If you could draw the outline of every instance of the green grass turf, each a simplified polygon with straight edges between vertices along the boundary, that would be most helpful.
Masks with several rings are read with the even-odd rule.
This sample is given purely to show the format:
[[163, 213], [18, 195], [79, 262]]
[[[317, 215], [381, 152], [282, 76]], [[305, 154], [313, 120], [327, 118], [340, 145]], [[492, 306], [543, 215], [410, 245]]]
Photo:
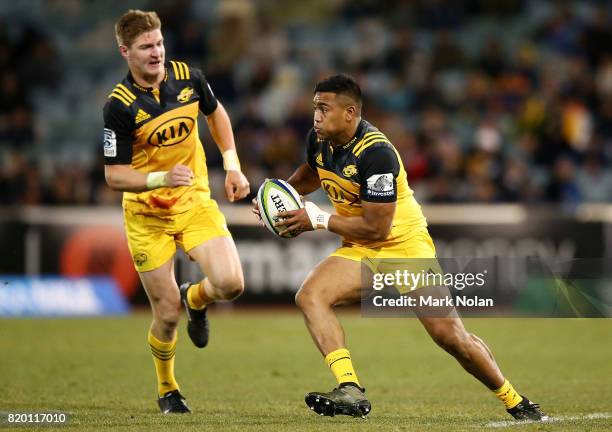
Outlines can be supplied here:
[[[176, 368], [177, 378], [195, 414], [184, 416], [163, 416], [157, 411], [153, 365], [145, 337], [150, 318], [145, 313], [121, 318], [85, 319], [13, 319], [0, 321], [0, 368], [2, 380], [1, 412], [58, 410], [71, 414], [68, 426], [43, 427], [39, 430], [187, 430], [242, 431], [246, 430], [309, 431], [496, 430], [486, 424], [510, 419], [499, 401], [430, 341], [416, 319], [362, 319], [355, 312], [341, 315], [358, 374], [374, 407], [368, 420], [345, 417], [326, 418], [314, 415], [302, 402], [306, 391], [331, 389], [335, 382], [311, 341], [297, 312], [277, 311], [212, 313], [212, 337], [210, 346], [202, 351], [192, 347], [181, 321]], [[524, 319], [467, 319], [466, 327], [485, 339], [496, 355], [502, 369], [520, 391], [541, 404], [551, 416], [583, 417], [591, 413], [612, 413], [612, 320]], [[543, 425], [512, 426], [509, 430], [612, 430], [612, 417], [596, 419], [568, 419]]]

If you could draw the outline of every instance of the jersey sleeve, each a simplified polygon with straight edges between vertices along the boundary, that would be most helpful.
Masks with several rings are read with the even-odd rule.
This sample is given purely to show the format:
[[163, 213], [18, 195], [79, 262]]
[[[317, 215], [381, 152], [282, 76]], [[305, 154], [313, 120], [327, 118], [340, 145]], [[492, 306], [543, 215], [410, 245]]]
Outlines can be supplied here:
[[105, 105], [103, 111], [104, 124], [103, 139], [103, 147], [105, 162], [108, 165], [131, 164], [132, 160], [133, 140], [132, 136], [134, 125], [129, 112], [122, 107], [121, 103], [111, 99]]
[[316, 134], [313, 128], [308, 133], [306, 138], [307, 150], [307, 156], [306, 160], [308, 164], [312, 169], [316, 171], [317, 167], [315, 157], [316, 159], [316, 153], [318, 150], [318, 145]]
[[397, 199], [397, 183], [396, 179], [399, 174], [400, 166], [396, 152], [391, 147], [371, 147], [363, 152], [358, 164], [358, 171], [360, 174], [360, 196], [361, 200], [369, 202], [395, 202]]
[[189, 68], [192, 72], [195, 89], [199, 96], [199, 108], [202, 113], [207, 116], [213, 113], [216, 109], [218, 105], [218, 102], [209, 84], [201, 70], [194, 68]]

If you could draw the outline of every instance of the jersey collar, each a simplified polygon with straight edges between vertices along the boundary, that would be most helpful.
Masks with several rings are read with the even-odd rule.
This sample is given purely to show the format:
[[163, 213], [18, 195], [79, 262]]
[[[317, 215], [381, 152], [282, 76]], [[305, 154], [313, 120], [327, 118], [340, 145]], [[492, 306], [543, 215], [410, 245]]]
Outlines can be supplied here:
[[[132, 72], [128, 70], [127, 79], [132, 86], [134, 88], [143, 92], [151, 92], [155, 89], [152, 87], [144, 87], [138, 84], [133, 77]], [[166, 82], [168, 78], [168, 69], [169, 68], [165, 67], [165, 74], [163, 82]]]
[[339, 147], [343, 150], [345, 150], [354, 145], [363, 134], [363, 132], [365, 128], [365, 121], [362, 119], [359, 124], [354, 136], [345, 144], [341, 147]]

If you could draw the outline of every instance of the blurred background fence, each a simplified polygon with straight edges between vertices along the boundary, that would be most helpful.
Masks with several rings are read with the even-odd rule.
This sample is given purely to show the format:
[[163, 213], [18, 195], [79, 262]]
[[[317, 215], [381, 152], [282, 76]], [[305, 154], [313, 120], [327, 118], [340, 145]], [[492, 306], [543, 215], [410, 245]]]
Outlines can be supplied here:
[[[591, 258], [612, 260], [612, 206], [582, 205], [573, 216], [564, 215], [545, 207], [534, 209], [515, 204], [503, 205], [454, 205], [428, 205], [423, 209], [429, 219], [431, 232], [440, 258], [472, 257], [477, 258], [497, 257], [511, 259], [531, 257], [553, 262], [567, 262], [578, 259]], [[94, 209], [82, 207], [30, 207], [1, 212], [0, 242], [3, 246], [2, 273], [18, 274], [36, 278], [41, 275], [59, 275], [67, 278], [98, 276], [111, 277], [116, 283], [121, 296], [134, 305], [145, 305], [147, 301], [132, 263], [125, 239], [121, 209], [105, 207]], [[295, 293], [310, 270], [339, 245], [338, 237], [327, 232], [309, 233], [290, 240], [280, 240], [257, 224], [248, 207], [223, 206], [238, 248], [245, 275], [246, 292], [237, 300], [236, 304], [291, 304]], [[203, 276], [195, 265], [180, 251], [177, 258], [176, 275], [178, 281], [197, 280]], [[9, 308], [27, 308], [28, 297], [10, 297], [16, 293], [7, 291], [0, 301], [5, 307], [4, 313], [9, 315]], [[602, 282], [600, 297], [610, 291], [610, 279]], [[606, 271], [587, 276], [600, 278]], [[612, 296], [606, 300], [612, 304]], [[59, 294], [64, 295], [64, 287]]]

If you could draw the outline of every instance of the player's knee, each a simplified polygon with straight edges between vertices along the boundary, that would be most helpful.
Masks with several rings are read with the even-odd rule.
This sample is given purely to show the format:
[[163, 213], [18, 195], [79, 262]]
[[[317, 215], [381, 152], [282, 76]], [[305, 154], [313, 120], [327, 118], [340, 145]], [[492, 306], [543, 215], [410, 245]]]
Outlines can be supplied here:
[[225, 275], [212, 283], [216, 289], [217, 289], [222, 300], [232, 300], [236, 298], [241, 295], [244, 291], [244, 282], [243, 278], [239, 275]]
[[179, 311], [166, 311], [162, 312], [160, 311], [155, 317], [155, 319], [162, 328], [166, 331], [172, 331], [177, 328], [180, 317]]
[[303, 310], [304, 306], [305, 306], [304, 303], [306, 299], [303, 297], [305, 297], [301, 289], [295, 294], [294, 302], [298, 307], [298, 308]]
[[172, 331], [177, 327], [181, 313], [180, 297], [171, 297], [173, 298], [161, 299], [153, 305], [154, 314], [154, 318], [165, 330]]
[[315, 296], [308, 290], [303, 285], [297, 293], [296, 292], [295, 301], [296, 305], [303, 311], [306, 311], [316, 307], [318, 302]]
[[237, 279], [227, 285], [225, 289], [226, 300], [231, 300], [235, 299], [241, 295], [244, 291], [244, 281]]

